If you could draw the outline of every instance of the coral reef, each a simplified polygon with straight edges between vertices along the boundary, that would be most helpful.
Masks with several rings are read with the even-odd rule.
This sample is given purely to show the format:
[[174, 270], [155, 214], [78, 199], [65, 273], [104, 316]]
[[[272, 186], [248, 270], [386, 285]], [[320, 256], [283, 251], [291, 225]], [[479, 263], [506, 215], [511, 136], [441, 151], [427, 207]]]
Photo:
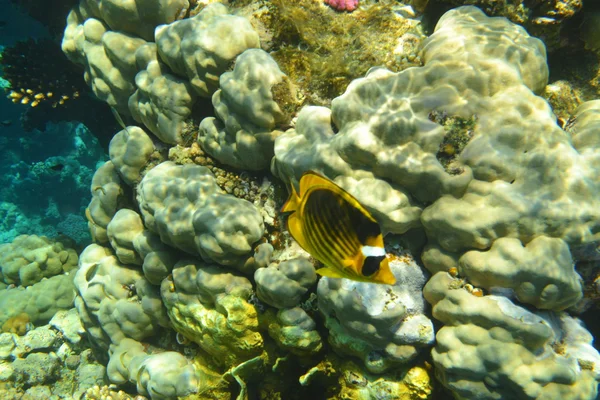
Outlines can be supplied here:
[[[582, 118], [576, 132], [570, 134], [561, 129], [547, 103], [535, 94], [543, 91], [549, 76], [542, 42], [529, 36], [524, 30], [502, 18], [488, 18], [475, 7], [464, 7], [448, 11], [439, 21], [433, 34], [422, 43], [421, 54], [424, 66], [395, 73], [380, 68], [371, 70], [366, 77], [352, 82], [344, 94], [332, 101], [332, 108], [306, 107], [300, 111], [295, 127], [276, 139], [272, 172], [294, 185], [305, 170], [313, 169], [326, 174], [364, 203], [387, 231], [401, 233], [423, 226], [428, 242], [422, 256], [423, 264], [437, 276], [449, 273], [461, 276], [450, 287], [460, 287], [466, 299], [498, 299], [502, 307], [520, 308], [519, 302], [530, 303], [540, 310], [559, 311], [574, 305], [582, 298], [582, 288], [567, 247], [597, 240], [597, 181], [595, 177], [597, 149], [587, 132], [593, 131], [595, 118]], [[371, 331], [353, 327], [357, 318], [344, 318], [341, 303], [327, 322], [330, 332], [329, 341], [338, 352], [349, 351], [374, 368], [394, 358], [394, 354], [377, 352], [377, 357], [365, 357], [373, 348]], [[465, 366], [466, 357], [459, 368], [470, 372], [458, 372], [449, 355], [436, 361], [436, 370], [444, 384], [459, 398], [488, 395], [473, 386], [462, 392], [462, 380], [478, 366]], [[548, 375], [545, 382], [560, 382], [559, 386], [548, 384], [544, 396], [558, 396], [565, 391], [581, 392], [582, 398], [596, 397], [596, 373], [582, 373], [565, 380]], [[578, 337], [569, 352], [591, 351], [587, 330], [576, 326], [562, 313], [562, 325], [547, 321], [553, 333], [545, 332], [539, 344], [559, 342], [564, 335]], [[446, 319], [434, 310], [434, 316], [449, 326], [457, 326], [472, 317], [465, 305]], [[320, 291], [328, 285], [355, 285], [321, 279], [318, 294], [320, 308], [326, 311], [337, 297]], [[506, 345], [522, 333], [511, 333], [496, 339], [492, 330], [498, 323], [480, 324], [481, 335], [488, 335]], [[438, 333], [433, 355], [448, 352], [457, 341], [443, 336], [444, 328]], [[344, 346], [343, 336], [335, 331], [346, 323], [345, 331], [361, 338], [361, 346]], [[543, 369], [561, 371], [564, 359], [549, 356]], [[479, 369], [482, 379], [497, 382], [495, 372]], [[440, 161], [440, 150], [454, 158], [445, 167]], [[491, 307], [481, 306], [481, 318], [493, 318]], [[426, 299], [436, 307], [438, 289], [432, 290]], [[498, 360], [499, 368], [515, 371], [506, 360]], [[458, 121], [459, 130], [447, 129], [449, 120]], [[596, 353], [592, 352], [582, 362], [589, 367]], [[458, 140], [461, 145], [448, 150], [443, 147]], [[525, 376], [536, 375], [528, 372], [518, 377], [526, 388]], [[527, 348], [527, 352], [538, 354], [540, 348]], [[388, 345], [394, 339], [387, 339], [377, 346]], [[574, 367], [574, 356], [565, 371]], [[470, 329], [478, 320], [464, 324]], [[466, 344], [470, 334], [460, 338]], [[472, 354], [470, 360], [477, 360], [480, 356]], [[368, 331], [369, 337], [359, 336]]]
[[[7, 288], [1, 301], [11, 305], [10, 313], [0, 308], [0, 323], [26, 312], [36, 326], [51, 317], [16, 297], [36, 293], [39, 286], [66, 280], [60, 288], [72, 308], [74, 276], [76, 312], [95, 351], [106, 360], [107, 381], [151, 398], [266, 398], [305, 399], [319, 395], [334, 399], [435, 399], [432, 375], [457, 398], [537, 397], [595, 399], [600, 356], [591, 346], [591, 334], [566, 312], [587, 308], [596, 276], [591, 269], [582, 285], [571, 251], [599, 241], [596, 127], [597, 105], [587, 104], [561, 126], [541, 94], [545, 91], [549, 73], [544, 44], [505, 18], [491, 18], [475, 7], [461, 7], [445, 13], [425, 40], [418, 20], [409, 17], [425, 9], [424, 2], [414, 1], [414, 8], [385, 1], [366, 3], [352, 13], [339, 13], [314, 0], [231, 1], [231, 10], [209, 1], [161, 0], [142, 14], [149, 0], [80, 2], [69, 14], [62, 44], [67, 57], [84, 68], [86, 81], [98, 97], [141, 126], [130, 125], [116, 134], [110, 145], [110, 160], [97, 168], [91, 184], [92, 199], [85, 213], [94, 243], [81, 252], [78, 271], [35, 282], [30, 289]], [[309, 169], [324, 174], [356, 197], [381, 224], [396, 285], [380, 285], [315, 276], [317, 262], [290, 240], [277, 210], [285, 195], [268, 170], [290, 188]], [[28, 365], [19, 362], [16, 369], [43, 393], [53, 393], [45, 385], [62, 368], [60, 356], [34, 354]], [[7, 358], [23, 358], [16, 334], [0, 340]], [[93, 382], [91, 397], [114, 389], [99, 389], [108, 382]], [[46, 379], [30, 366], [46, 361]], [[50, 349], [58, 340], [47, 334]]]

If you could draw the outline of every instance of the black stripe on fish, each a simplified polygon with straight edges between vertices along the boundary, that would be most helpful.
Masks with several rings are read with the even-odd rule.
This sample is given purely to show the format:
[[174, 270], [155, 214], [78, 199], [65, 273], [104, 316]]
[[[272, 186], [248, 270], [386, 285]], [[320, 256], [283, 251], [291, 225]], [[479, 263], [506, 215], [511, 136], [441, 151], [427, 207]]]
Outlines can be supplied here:
[[331, 248], [332, 244], [331, 239], [320, 223], [315, 211], [312, 207], [308, 208], [309, 202], [307, 201], [304, 212], [305, 223], [306, 228], [306, 233], [309, 238], [312, 249], [315, 253], [314, 256], [327, 265], [338, 265], [335, 262], [336, 256], [327, 248]]
[[[327, 214], [327, 223], [335, 234], [335, 241], [340, 251], [345, 256], [343, 257], [353, 256], [356, 251], [356, 249], [351, 240], [349, 234], [352, 234], [353, 227], [350, 225], [342, 203], [339, 202], [339, 196], [329, 192], [325, 196], [321, 196], [322, 213]], [[325, 201], [328, 196], [332, 200]]]
[[370, 219], [359, 210], [353, 207], [350, 207], [349, 212], [349, 216], [351, 220], [359, 241], [363, 245], [367, 243], [367, 239], [379, 236], [381, 232], [379, 225], [375, 222]]
[[344, 246], [346, 251], [353, 254], [360, 245], [357, 240], [355, 230], [355, 228], [352, 224], [352, 222], [349, 217], [349, 209], [351, 209], [351, 206], [345, 202], [338, 196], [338, 200], [342, 200], [338, 202], [338, 207], [336, 207], [340, 215], [337, 218], [337, 223], [343, 228], [340, 231], [340, 241]]
[[385, 259], [385, 256], [367, 256], [364, 261], [361, 272], [362, 275], [367, 277], [372, 275], [379, 271], [381, 262]]
[[336, 258], [340, 260], [353, 256], [356, 250], [346, 238], [349, 230], [353, 230], [353, 227], [343, 223], [345, 218], [343, 211], [340, 206], [336, 195], [328, 190], [314, 190], [307, 201], [308, 213], [313, 215], [318, 223], [315, 229], [319, 229], [323, 236], [327, 237], [327, 244], [328, 250], [335, 252]]

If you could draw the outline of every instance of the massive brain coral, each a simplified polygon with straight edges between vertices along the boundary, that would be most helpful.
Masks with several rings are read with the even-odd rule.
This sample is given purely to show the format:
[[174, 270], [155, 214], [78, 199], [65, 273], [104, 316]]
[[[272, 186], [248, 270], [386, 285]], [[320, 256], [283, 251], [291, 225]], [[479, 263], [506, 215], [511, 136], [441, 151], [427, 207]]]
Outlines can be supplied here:
[[171, 162], [164, 162], [148, 172], [139, 184], [137, 197], [144, 222], [149, 230], [160, 235], [161, 240], [168, 245], [178, 248], [190, 254], [199, 255], [205, 259], [214, 261], [220, 264], [236, 267], [241, 267], [246, 259], [250, 257], [254, 244], [262, 237], [264, 230], [263, 218], [257, 208], [249, 202], [223, 193], [216, 183], [214, 177], [208, 168], [194, 165], [177, 165]]
[[596, 399], [600, 370], [600, 356], [591, 344], [593, 339], [578, 320], [563, 312], [559, 313], [530, 311], [513, 303], [504, 296], [492, 296], [476, 297], [460, 286], [460, 281], [445, 273], [437, 273], [427, 284], [424, 289], [425, 298], [433, 305], [433, 316], [445, 324], [436, 335], [437, 344], [431, 353], [438, 377], [451, 390], [457, 399], [517, 399]]
[[227, 7], [217, 2], [206, 6], [197, 16], [157, 27], [155, 34], [159, 56], [174, 72], [189, 79], [192, 86], [201, 97], [209, 97], [219, 88], [219, 76], [226, 71], [235, 60], [237, 56], [247, 49], [260, 47], [259, 37], [248, 20], [242, 17], [228, 14]]
[[46, 278], [67, 272], [77, 268], [78, 257], [76, 251], [70, 248], [65, 248], [64, 244], [58, 241], [53, 241], [45, 237], [39, 237], [35, 235], [20, 235], [10, 243], [0, 245], [0, 278], [4, 283], [25, 286], [30, 286]]

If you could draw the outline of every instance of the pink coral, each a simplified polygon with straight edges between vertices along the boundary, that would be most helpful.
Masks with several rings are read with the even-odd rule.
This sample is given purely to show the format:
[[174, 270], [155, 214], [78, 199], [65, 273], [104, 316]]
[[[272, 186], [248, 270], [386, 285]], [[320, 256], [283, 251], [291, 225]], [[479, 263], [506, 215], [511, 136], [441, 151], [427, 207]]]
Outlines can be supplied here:
[[352, 11], [356, 9], [358, 5], [358, 0], [325, 0], [325, 3], [329, 5], [335, 9], [341, 11], [345, 10], [348, 11]]

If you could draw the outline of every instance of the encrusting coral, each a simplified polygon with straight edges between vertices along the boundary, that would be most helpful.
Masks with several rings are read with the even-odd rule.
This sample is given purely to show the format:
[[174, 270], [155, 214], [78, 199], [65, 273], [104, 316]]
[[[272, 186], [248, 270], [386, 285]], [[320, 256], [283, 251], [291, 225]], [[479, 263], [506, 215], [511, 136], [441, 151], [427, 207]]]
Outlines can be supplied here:
[[358, 0], [325, 0], [325, 3], [329, 4], [332, 7], [337, 10], [344, 11], [352, 11], [356, 9], [358, 5]]
[[433, 276], [424, 289], [424, 294], [433, 307], [433, 316], [445, 324], [436, 335], [437, 343], [431, 354], [440, 380], [454, 392], [456, 398], [471, 398], [492, 399], [510, 396], [536, 398], [592, 399], [596, 397], [600, 355], [591, 345], [592, 337], [578, 321], [564, 313], [533, 312], [514, 304], [504, 296], [489, 296], [477, 297], [465, 290], [457, 279], [444, 272], [440, 272]]
[[2, 332], [14, 333], [20, 336], [24, 335], [30, 330], [32, 326], [30, 322], [30, 316], [26, 313], [21, 313], [17, 315], [8, 319], [2, 326]]
[[188, 78], [192, 86], [201, 97], [209, 97], [219, 88], [219, 76], [225, 72], [235, 60], [237, 56], [247, 49], [260, 47], [259, 37], [247, 19], [242, 17], [228, 14], [227, 6], [217, 3], [213, 3], [205, 7], [194, 17], [175, 22], [171, 24], [158, 26], [155, 31], [157, 47], [160, 57], [171, 69], [174, 73]]

